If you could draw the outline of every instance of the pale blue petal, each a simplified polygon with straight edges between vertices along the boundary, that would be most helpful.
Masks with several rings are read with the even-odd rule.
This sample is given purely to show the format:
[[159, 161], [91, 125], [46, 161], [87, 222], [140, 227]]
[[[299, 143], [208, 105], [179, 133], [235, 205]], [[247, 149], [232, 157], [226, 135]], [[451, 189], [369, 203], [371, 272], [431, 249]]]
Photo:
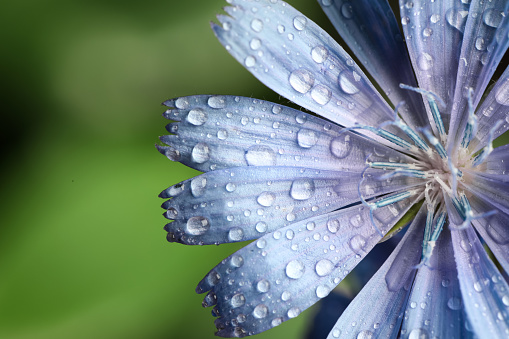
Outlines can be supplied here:
[[471, 197], [469, 200], [474, 213], [478, 215], [496, 210], [497, 213], [486, 218], [475, 219], [471, 222], [475, 228], [489, 247], [497, 259], [498, 262], [506, 272], [509, 272], [509, 216], [496, 208], [475, 197]]
[[478, 337], [487, 339], [498, 338], [506, 338], [509, 333], [509, 286], [488, 256], [473, 229], [470, 225], [467, 229], [459, 231], [452, 231], [452, 240], [464, 306], [472, 326]]
[[[410, 1], [400, 0], [401, 18], [404, 32], [410, 56], [420, 88], [433, 92], [437, 95], [446, 103], [447, 107], [440, 109], [445, 126], [448, 126], [453, 100], [453, 89], [455, 88], [459, 57], [463, 35], [468, 14], [468, 5], [462, 1], [454, 0], [435, 1], [423, 0]], [[432, 116], [427, 105], [428, 117]]]
[[343, 313], [329, 334], [328, 339], [343, 338], [396, 338], [400, 328], [403, 312], [415, 274], [415, 267], [419, 262], [422, 251], [423, 228], [426, 220], [426, 208], [422, 206], [403, 238], [383, 265], [363, 288]]
[[[162, 192], [161, 197], [172, 198], [164, 203], [162, 207], [168, 211], [164, 215], [173, 221], [165, 226], [169, 241], [187, 244], [214, 244], [243, 241], [257, 238], [292, 223], [335, 210], [360, 201], [358, 189], [361, 173], [312, 170], [301, 168], [267, 167], [237, 167], [229, 169], [213, 171], [175, 185]], [[407, 188], [410, 185], [422, 184], [421, 179], [399, 177], [386, 180], [377, 180], [384, 171], [371, 171], [366, 173], [361, 186], [361, 193], [365, 199]]]
[[462, 297], [460, 289], [449, 230], [443, 230], [437, 242], [432, 255], [426, 265], [419, 268], [413, 284], [412, 289], [407, 305], [401, 332], [403, 337], [418, 338], [434, 337], [443, 338], [465, 338], [473, 336], [465, 326], [466, 318], [464, 312]]
[[366, 158], [371, 154], [370, 161], [401, 161], [410, 162], [409, 158], [391, 149], [353, 133], [344, 131], [339, 127], [324, 120], [291, 108], [256, 99], [230, 96], [203, 96], [183, 97], [165, 102], [168, 107], [176, 107], [164, 114], [167, 119], [179, 121], [168, 125], [167, 129], [175, 135], [162, 136], [161, 140], [172, 147], [157, 146], [159, 150], [169, 158], [204, 172], [211, 170], [240, 166], [279, 166], [312, 168], [328, 170], [341, 170], [362, 171], [366, 166]]
[[504, 212], [509, 214], [509, 182], [505, 182], [495, 179], [491, 178], [486, 175], [474, 175], [470, 183], [466, 186], [468, 190], [475, 194], [479, 197], [483, 199], [487, 202], [498, 208]]
[[[290, 225], [271, 234], [266, 235], [248, 245], [220, 263], [199, 284], [196, 291], [200, 293], [210, 291], [204, 302], [204, 306], [217, 304], [213, 312], [220, 317], [216, 321], [220, 336], [240, 336], [255, 334], [276, 326], [282, 322], [294, 317], [330, 292], [357, 264], [381, 238], [371, 223], [369, 216], [369, 209], [361, 205], [333, 212]], [[414, 199], [408, 198], [392, 205], [374, 211], [375, 220], [383, 233], [387, 232], [412, 204]]]
[[509, 128], [509, 67], [507, 67], [502, 75], [477, 110], [476, 114], [478, 121], [478, 130], [475, 139], [471, 142], [474, 152], [485, 146], [490, 137], [490, 132], [498, 121], [504, 122], [494, 131], [494, 137], [496, 138], [506, 132]]
[[485, 173], [492, 174], [505, 175], [509, 174], [509, 145], [504, 145], [494, 149], [486, 159], [482, 165]]
[[491, 78], [504, 54], [507, 49], [509, 42], [508, 34], [509, 30], [509, 21], [507, 8], [508, 4], [507, 0], [494, 0], [492, 1], [473, 1], [470, 6], [462, 45], [454, 99], [454, 104], [451, 114], [451, 123], [449, 133], [452, 142], [459, 143], [462, 139], [463, 133], [468, 117], [468, 100], [468, 88], [473, 88], [473, 107], [477, 106]]
[[213, 28], [219, 40], [231, 54], [262, 82], [274, 91], [299, 105], [339, 124], [349, 127], [356, 123], [374, 126], [393, 118], [393, 112], [368, 79], [347, 53], [324, 31], [308, 18], [281, 0], [230, 0], [233, 6], [226, 9], [229, 16], [218, 16], [222, 26], [213, 24]]
[[422, 99], [418, 94], [401, 89], [398, 85], [401, 83], [417, 87], [414, 75], [403, 38], [393, 12], [386, 0], [358, 0], [354, 1], [342, 0], [318, 0], [323, 9], [345, 42], [369, 73], [379, 85], [395, 106], [403, 100], [408, 104], [400, 108], [398, 111], [410, 126], [427, 126], [426, 116], [422, 114], [424, 110]]

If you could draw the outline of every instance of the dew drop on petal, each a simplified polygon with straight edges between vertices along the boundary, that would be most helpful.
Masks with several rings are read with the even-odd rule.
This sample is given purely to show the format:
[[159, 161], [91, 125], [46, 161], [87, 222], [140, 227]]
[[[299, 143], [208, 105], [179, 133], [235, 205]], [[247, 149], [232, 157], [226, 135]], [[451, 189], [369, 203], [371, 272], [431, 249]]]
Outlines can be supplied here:
[[249, 148], [245, 154], [245, 158], [248, 165], [253, 166], [276, 166], [276, 153], [270, 147], [261, 145], [254, 145]]
[[315, 62], [320, 64], [324, 62], [327, 58], [329, 53], [327, 49], [323, 46], [317, 46], [312, 49], [311, 54], [312, 58]]
[[349, 245], [352, 251], [356, 254], [360, 254], [360, 252], [364, 251], [364, 247], [366, 246], [366, 240], [362, 235], [358, 234], [350, 238]]
[[210, 149], [208, 145], [206, 143], [200, 142], [194, 146], [191, 153], [191, 157], [194, 162], [199, 163], [204, 163], [210, 159]]
[[509, 105], [509, 78], [507, 78], [503, 80], [503, 82], [496, 90], [495, 94], [495, 98], [498, 104], [505, 105], [505, 106]]
[[408, 339], [429, 339], [429, 336], [427, 331], [423, 329], [413, 329], [410, 333], [408, 337]]
[[263, 23], [260, 19], [256, 19], [256, 18], [251, 21], [251, 26], [252, 30], [258, 33], [262, 31], [263, 27]]
[[291, 293], [287, 291], [284, 291], [281, 296], [281, 300], [284, 301], [288, 301], [291, 297]]
[[331, 333], [334, 338], [339, 338], [341, 334], [341, 330], [337, 328], [334, 328]]
[[230, 230], [228, 233], [228, 237], [230, 241], [241, 241], [244, 235], [243, 230], [240, 228], [236, 227], [231, 229]]
[[484, 38], [479, 36], [479, 37], [476, 38], [475, 42], [475, 46], [477, 50], [482, 51], [485, 49], [486, 49], [486, 43]]
[[191, 192], [194, 197], [198, 197], [204, 194], [206, 190], [207, 179], [203, 176], [199, 176], [192, 179], [190, 184], [191, 190]]
[[223, 129], [219, 129], [221, 130], [218, 130], [217, 135], [218, 139], [223, 140], [227, 139], [228, 138], [228, 134], [227, 130]]
[[323, 260], [318, 261], [315, 267], [315, 272], [316, 270], [317, 275], [321, 276], [325, 276], [331, 273], [334, 267], [334, 265], [330, 260], [326, 259], [321, 259]]
[[188, 220], [186, 224], [186, 232], [192, 235], [201, 235], [208, 231], [210, 227], [210, 223], [208, 219], [202, 216], [195, 216], [188, 219]]
[[455, 8], [451, 8], [446, 12], [445, 16], [447, 23], [461, 32], [464, 32], [466, 22], [468, 15], [468, 11], [464, 11], [458, 10]]
[[175, 107], [179, 109], [187, 109], [189, 106], [189, 101], [186, 99], [188, 98], [180, 97], [176, 99], [175, 103]]
[[287, 276], [292, 279], [299, 279], [304, 274], [305, 268], [305, 267], [300, 261], [296, 260], [291, 260], [286, 266], [286, 270], [285, 268], [286, 274]]
[[275, 194], [271, 192], [262, 192], [257, 198], [257, 202], [261, 205], [267, 207], [271, 206], [274, 202], [276, 198]]
[[230, 302], [233, 308], [235, 308], [243, 306], [245, 303], [245, 298], [243, 294], [236, 294], [231, 298]]
[[432, 23], [436, 23], [440, 20], [440, 16], [437, 14], [433, 14], [432, 16], [431, 14], [430, 20]]
[[261, 221], [257, 223], [256, 222], [255, 228], [257, 232], [262, 233], [266, 232], [268, 228], [267, 224], [265, 222]]
[[233, 255], [231, 258], [231, 265], [238, 268], [239, 267], [241, 267], [243, 265], [244, 261], [243, 257], [239, 255]]
[[226, 106], [226, 98], [223, 96], [213, 96], [208, 99], [208, 105], [212, 108], [218, 109], [225, 108]]
[[298, 131], [297, 136], [297, 141], [299, 145], [300, 146], [304, 148], [310, 148], [316, 144], [318, 140], [318, 137], [314, 131], [307, 129], [302, 129]]
[[290, 196], [296, 200], [306, 200], [310, 198], [315, 192], [315, 185], [313, 180], [309, 179], [298, 179], [294, 181], [293, 180], [290, 191]]
[[300, 31], [304, 30], [307, 23], [307, 19], [303, 16], [298, 16], [294, 18], [293, 23], [295, 28], [299, 31]]
[[427, 53], [423, 52], [418, 58], [417, 62], [418, 66], [422, 71], [426, 71], [430, 69], [433, 65], [433, 59], [431, 55]]
[[349, 154], [351, 146], [350, 145], [350, 136], [348, 135], [342, 134], [331, 141], [330, 149], [332, 154], [336, 157], [339, 158], [343, 158], [347, 156]]
[[195, 108], [195, 109], [190, 110], [187, 116], [186, 120], [191, 124], [196, 126], [200, 126], [204, 124], [207, 120], [207, 114], [203, 109], [199, 108]]
[[244, 63], [247, 68], [255, 66], [256, 62], [256, 59], [252, 56], [247, 56], [245, 59]]
[[364, 330], [364, 331], [359, 332], [356, 338], [357, 339], [370, 339], [374, 337], [374, 333], [368, 330]]
[[270, 283], [268, 280], [264, 279], [263, 279], [259, 281], [256, 286], [257, 290], [261, 293], [266, 293], [270, 288]]
[[256, 50], [260, 48], [261, 46], [261, 40], [256, 38], [255, 38], [250, 41], [250, 47], [252, 50]]
[[328, 230], [332, 233], [336, 233], [339, 229], [340, 228], [340, 224], [339, 220], [335, 219], [330, 219], [329, 221], [328, 219], [327, 226]]
[[253, 311], [253, 316], [256, 318], [261, 319], [266, 317], [268, 313], [268, 308], [267, 306], [263, 304], [260, 304], [256, 306]]
[[498, 10], [494, 9], [487, 9], [483, 14], [483, 22], [488, 26], [493, 28], [497, 28], [500, 24], [505, 16], [504, 13]]
[[274, 318], [271, 322], [271, 326], [274, 327], [278, 326], [279, 325], [283, 322], [283, 319], [280, 317], [276, 317], [278, 318]]
[[353, 81], [352, 76], [349, 71], [344, 71], [339, 74], [338, 80], [340, 88], [347, 94], [351, 94], [349, 95], [355, 94], [359, 92], [359, 89], [354, 85]]
[[185, 186], [183, 183], [179, 183], [179, 184], [174, 185], [169, 188], [169, 195], [173, 197], [174, 197], [180, 194], [185, 190]]
[[448, 307], [452, 310], [457, 310], [461, 309], [462, 305], [462, 302], [460, 298], [456, 297], [450, 297], [447, 303]]
[[353, 216], [350, 219], [350, 224], [355, 227], [360, 227], [363, 223], [362, 215], [358, 214]]
[[314, 87], [311, 91], [311, 95], [312, 99], [320, 105], [326, 105], [330, 100], [332, 96], [332, 92], [328, 87], [319, 84]]
[[289, 318], [293, 318], [297, 317], [300, 313], [301, 312], [299, 308], [297, 307], [293, 307], [288, 310], [287, 314]]
[[313, 73], [306, 69], [302, 68], [292, 72], [289, 77], [290, 84], [297, 92], [302, 93], [306, 93], [310, 90], [314, 83], [315, 79]]
[[353, 16], [353, 9], [351, 4], [347, 1], [341, 6], [341, 13], [343, 17], [347, 19], [351, 19]]
[[329, 293], [330, 291], [328, 287], [321, 285], [316, 288], [316, 294], [318, 298], [322, 298], [326, 297]]

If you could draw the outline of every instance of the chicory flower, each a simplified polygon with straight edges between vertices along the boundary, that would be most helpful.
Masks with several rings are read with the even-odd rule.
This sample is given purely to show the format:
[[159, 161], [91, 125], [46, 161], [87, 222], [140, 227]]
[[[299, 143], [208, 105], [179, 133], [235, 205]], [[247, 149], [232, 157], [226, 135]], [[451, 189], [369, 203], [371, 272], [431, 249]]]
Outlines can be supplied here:
[[[216, 244], [255, 240], [217, 265], [198, 285], [197, 292], [206, 293], [203, 306], [213, 306], [219, 336], [241, 337], [262, 332], [294, 317], [325, 296], [383, 239], [389, 236], [400, 219], [415, 210], [413, 219], [393, 253], [345, 310], [330, 333], [329, 338], [441, 337], [446, 338], [500, 338], [509, 336], [509, 287], [501, 271], [509, 273], [509, 155], [507, 146], [493, 148], [493, 140], [509, 129], [509, 67], [489, 91], [485, 91], [509, 44], [508, 2], [504, 0], [483, 1], [473, 0], [399, 1], [402, 32], [386, 0], [319, 0], [322, 7], [361, 64], [357, 64], [323, 29], [281, 0], [228, 0], [227, 15], [218, 15], [220, 25], [211, 24], [215, 34], [228, 51], [264, 84], [288, 99], [319, 116], [261, 100], [224, 95], [183, 97], [166, 101], [165, 117], [172, 120], [158, 150], [169, 158], [206, 173], [163, 190], [165, 216], [172, 221], [165, 226], [169, 241], [192, 245]], [[365, 69], [383, 92], [379, 92], [363, 70]]]

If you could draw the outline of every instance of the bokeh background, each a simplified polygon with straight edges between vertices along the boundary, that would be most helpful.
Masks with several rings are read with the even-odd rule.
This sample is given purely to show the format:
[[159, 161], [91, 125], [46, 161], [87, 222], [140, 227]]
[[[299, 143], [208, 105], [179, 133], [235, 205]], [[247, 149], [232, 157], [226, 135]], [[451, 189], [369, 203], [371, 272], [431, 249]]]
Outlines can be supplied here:
[[[195, 286], [211, 268], [242, 245], [191, 247], [166, 242], [159, 191], [198, 173], [182, 165], [171, 162], [153, 148], [158, 136], [165, 134], [162, 101], [173, 97], [197, 94], [234, 94], [288, 103], [264, 87], [227, 53], [213, 36], [209, 23], [226, 3], [222, 0], [177, 1], [173, 0], [19, 0], [0, 3], [0, 63], [2, 120], [0, 124], [1, 151], [0, 258], [0, 338], [18, 339], [73, 338], [214, 338], [214, 327], [210, 309], [201, 308], [202, 296], [195, 294]], [[314, 306], [300, 316], [258, 336], [258, 338], [305, 338], [320, 307]], [[337, 37], [316, 1], [288, 0], [291, 4]], [[344, 291], [356, 290], [350, 286]]]

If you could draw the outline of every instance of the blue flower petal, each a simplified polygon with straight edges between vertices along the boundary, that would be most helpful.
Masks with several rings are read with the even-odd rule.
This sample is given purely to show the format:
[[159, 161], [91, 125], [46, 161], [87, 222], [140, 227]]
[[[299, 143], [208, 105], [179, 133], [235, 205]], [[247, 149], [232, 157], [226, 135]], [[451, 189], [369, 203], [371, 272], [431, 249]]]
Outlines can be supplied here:
[[327, 339], [344, 338], [396, 338], [399, 331], [403, 312], [409, 294], [409, 290], [415, 275], [415, 267], [419, 262], [422, 251], [422, 244], [423, 234], [421, 230], [425, 224], [427, 207], [423, 206], [418, 213], [403, 238], [387, 260], [345, 310], [330, 333]]
[[[167, 210], [164, 215], [173, 221], [165, 226], [169, 241], [187, 244], [214, 244], [243, 241], [257, 238], [292, 223], [335, 210], [360, 201], [358, 189], [361, 173], [325, 171], [300, 168], [268, 167], [252, 167], [238, 168], [213, 171], [175, 185], [162, 192], [161, 197], [172, 198], [164, 203], [162, 207]], [[371, 175], [366, 173], [360, 189], [364, 198], [369, 198], [404, 189], [411, 185], [423, 184], [420, 179], [400, 177], [382, 181], [377, 179], [383, 171], [372, 171]]]
[[473, 336], [466, 328], [466, 318], [464, 313], [462, 297], [459, 284], [450, 233], [448, 230], [443, 230], [437, 242], [432, 255], [426, 265], [419, 268], [413, 284], [411, 293], [409, 298], [401, 331], [402, 335], [418, 338], [429, 336], [435, 336], [441, 338], [465, 338]]
[[[456, 0], [434, 1], [422, 0], [412, 1], [400, 0], [401, 20], [410, 56], [420, 88], [436, 93], [448, 106], [440, 109], [445, 126], [448, 126], [457, 73], [462, 40], [468, 13], [468, 5]], [[428, 117], [432, 117], [427, 105]]]
[[506, 145], [495, 148], [486, 159], [483, 164], [484, 168], [484, 172], [479, 172], [482, 173], [500, 175], [505, 175], [507, 178], [507, 173], [509, 173], [509, 145]]
[[473, 328], [478, 337], [487, 339], [496, 338], [506, 338], [509, 332], [509, 287], [508, 285], [486, 253], [472, 227], [469, 226], [467, 229], [459, 231], [452, 231], [452, 240], [455, 259], [457, 264], [458, 276], [463, 297], [463, 302], [470, 321]]
[[321, 6], [343, 39], [368, 72], [380, 86], [395, 106], [403, 100], [408, 104], [397, 110], [409, 125], [423, 127], [427, 125], [426, 116], [416, 112], [424, 112], [423, 100], [418, 94], [401, 89], [398, 84], [403, 83], [417, 88], [414, 75], [403, 38], [393, 12], [387, 1], [359, 0], [354, 1], [340, 0], [319, 0]]
[[262, 82], [276, 92], [299, 105], [339, 124], [349, 127], [357, 122], [366, 125], [377, 126], [383, 122], [393, 118], [393, 112], [362, 71], [345, 51], [324, 31], [308, 18], [281, 0], [231, 0], [232, 7], [226, 9], [230, 17], [222, 16], [218, 17], [222, 25], [212, 25], [219, 40], [232, 55]]
[[463, 135], [463, 131], [468, 119], [468, 102], [466, 88], [473, 88], [473, 107], [477, 106], [492, 76], [509, 45], [509, 17], [508, 4], [507, 0], [495, 0], [493, 1], [475, 1], [471, 3], [463, 40], [461, 47], [461, 52], [454, 98], [454, 104], [451, 114], [451, 125], [449, 131], [450, 142], [455, 142], [459, 144]]
[[[220, 317], [216, 321], [219, 336], [240, 336], [255, 334], [278, 325], [282, 322], [294, 317], [320, 299], [326, 296], [373, 247], [381, 238], [371, 223], [368, 208], [358, 205], [309, 219], [290, 225], [275, 232], [264, 236], [248, 245], [220, 263], [197, 286], [197, 293], [209, 292], [203, 301], [205, 306], [216, 305], [213, 312]], [[378, 226], [385, 234], [413, 203], [414, 199], [408, 198], [397, 203], [375, 210], [374, 216]]]
[[484, 200], [490, 204], [498, 208], [505, 213], [509, 213], [509, 195], [506, 193], [509, 192], [509, 182], [504, 182], [490, 177], [486, 175], [474, 175], [472, 181], [467, 185], [468, 190]]
[[360, 171], [366, 167], [366, 158], [371, 154], [370, 161], [410, 161], [409, 158], [389, 148], [350, 132], [345, 132], [339, 127], [324, 120], [291, 108], [256, 99], [230, 96], [202, 96], [183, 97], [165, 102], [166, 106], [176, 108], [165, 112], [165, 117], [179, 122], [169, 124], [167, 128], [173, 135], [162, 136], [161, 140], [172, 147], [157, 146], [159, 150], [169, 158], [204, 172], [211, 170], [240, 166], [281, 166], [314, 168], [328, 170], [347, 170]]

